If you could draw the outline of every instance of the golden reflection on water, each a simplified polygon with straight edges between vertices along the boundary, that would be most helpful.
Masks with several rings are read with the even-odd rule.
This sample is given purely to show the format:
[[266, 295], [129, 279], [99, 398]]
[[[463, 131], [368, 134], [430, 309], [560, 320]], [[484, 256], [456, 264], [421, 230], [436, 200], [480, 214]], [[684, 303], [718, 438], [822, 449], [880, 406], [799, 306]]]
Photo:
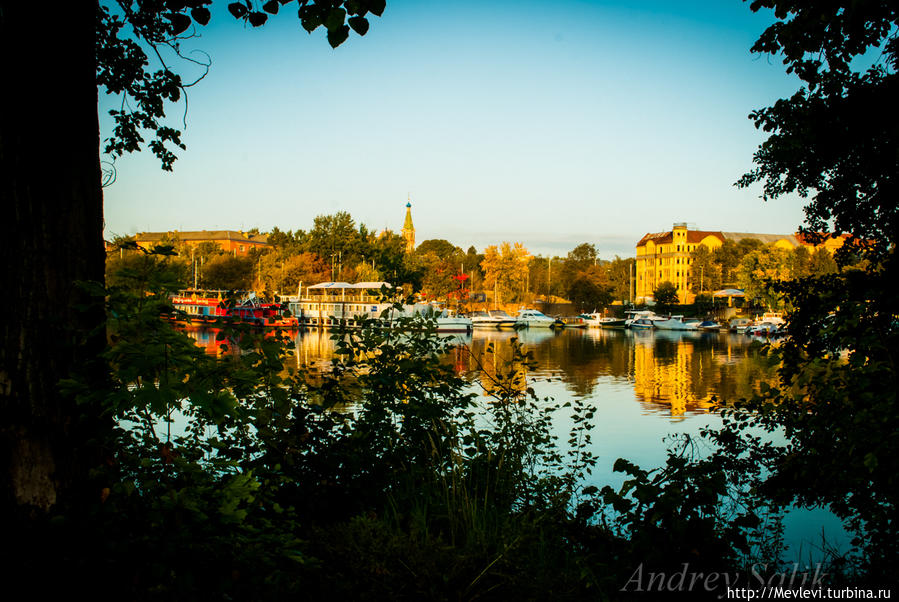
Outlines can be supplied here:
[[[452, 335], [460, 343], [447, 358], [457, 372], [480, 386], [484, 395], [491, 395], [501, 377], [516, 376], [515, 389], [522, 391], [533, 380], [548, 382], [552, 396], [560, 402], [566, 397], [601, 398], [604, 389], [630, 390], [646, 412], [667, 414], [675, 418], [707, 412], [716, 399], [732, 400], [749, 397], [758, 391], [761, 383], [774, 384], [776, 380], [775, 368], [756, 343], [744, 334], [608, 330], [595, 328], [557, 331], [542, 329], [515, 331], [477, 330], [469, 335]], [[298, 368], [313, 366], [319, 370], [326, 370], [334, 356], [335, 342], [328, 330], [309, 330], [295, 333], [293, 354]], [[186, 331], [209, 354], [218, 354], [220, 341], [216, 341], [217, 329], [196, 327]], [[514, 362], [511, 342], [515, 337], [533, 357], [531, 368], [523, 361]]]

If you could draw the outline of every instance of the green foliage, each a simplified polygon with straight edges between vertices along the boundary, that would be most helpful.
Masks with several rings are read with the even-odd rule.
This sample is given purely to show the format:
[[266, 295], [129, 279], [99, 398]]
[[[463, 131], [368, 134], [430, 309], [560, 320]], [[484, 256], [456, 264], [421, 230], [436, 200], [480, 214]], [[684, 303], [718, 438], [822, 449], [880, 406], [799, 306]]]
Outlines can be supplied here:
[[760, 247], [744, 256], [737, 271], [737, 282], [744, 291], [748, 300], [755, 301], [770, 309], [782, 309], [784, 302], [775, 283], [790, 279], [790, 252], [772, 245]]
[[[205, 27], [211, 20], [210, 0], [177, 1], [173, 2], [122, 0], [112, 9], [104, 2], [97, 3], [96, 54], [96, 76], [98, 88], [107, 93], [122, 96], [121, 108], [109, 111], [115, 122], [112, 136], [106, 140], [104, 151], [117, 157], [140, 150], [147, 132], [154, 136], [147, 145], [159, 159], [163, 169], [171, 171], [176, 156], [170, 147], [185, 149], [179, 130], [164, 123], [167, 103], [177, 103], [189, 88], [204, 78], [211, 64], [182, 54], [181, 43], [196, 35], [196, 27]], [[310, 33], [323, 26], [326, 30], [328, 43], [334, 48], [345, 42], [351, 29], [361, 36], [369, 30], [368, 14], [381, 15], [385, 8], [385, 0], [322, 0], [299, 2], [298, 17], [303, 28]], [[265, 24], [269, 14], [277, 15], [279, 6], [291, 0], [268, 0], [259, 11], [249, 0], [229, 3], [228, 10], [234, 18], [256, 28]], [[173, 56], [185, 65], [199, 67], [202, 72], [194, 81], [185, 82], [164, 57]], [[151, 56], [157, 60], [157, 70], [151, 70]]]
[[317, 254], [305, 252], [294, 255], [284, 256], [276, 252], [262, 255], [258, 260], [256, 269], [260, 281], [256, 284], [263, 290], [285, 294], [295, 294], [301, 282], [308, 285], [330, 280], [331, 276], [331, 268]]
[[224, 254], [212, 258], [203, 265], [201, 273], [203, 286], [211, 289], [234, 290], [248, 290], [252, 287], [254, 266], [251, 258]]
[[632, 288], [631, 277], [633, 266], [635, 262], [635, 258], [627, 258], [623, 259], [617, 256], [608, 265], [608, 279], [611, 286], [613, 299], [624, 302], [628, 301], [632, 298], [631, 289]]
[[899, 166], [899, 127], [891, 117], [899, 101], [898, 73], [899, 55], [896, 32], [899, 21], [894, 5], [886, 0], [848, 4], [786, 0], [762, 0], [752, 3], [752, 9], [773, 8], [779, 20], [767, 29], [751, 49], [755, 52], [781, 56], [788, 72], [797, 75], [805, 85], [791, 97], [749, 115], [757, 127], [771, 134], [754, 155], [756, 167], [737, 182], [742, 188], [761, 181], [765, 200], [794, 192], [811, 200], [805, 209], [807, 226], [802, 230], [813, 238], [827, 232], [847, 232], [854, 236], [843, 253], [862, 247], [866, 252], [880, 257], [887, 253], [899, 230], [894, 178]]
[[690, 290], [694, 293], [700, 293], [704, 291], [716, 291], [722, 287], [722, 282], [723, 266], [716, 259], [715, 254], [703, 245], [698, 245], [694, 251], [690, 254], [690, 271], [691, 269]]
[[442, 239], [425, 240], [417, 247], [414, 253], [415, 259], [423, 272], [422, 283], [422, 292], [431, 297], [441, 299], [445, 298], [451, 293], [459, 289], [459, 281], [453, 278], [459, 274], [467, 257], [461, 249]]
[[307, 241], [307, 249], [323, 258], [330, 263], [332, 259], [336, 261], [344, 261], [351, 262], [356, 256], [361, 241], [353, 219], [348, 212], [339, 212], [332, 215], [320, 215], [315, 218], [313, 228], [309, 231]]
[[418, 254], [424, 255], [430, 253], [442, 258], [449, 258], [461, 254], [462, 250], [446, 240], [442, 239], [430, 239], [424, 241], [419, 244], [415, 251]]
[[628, 476], [618, 492], [607, 486], [599, 493], [603, 503], [603, 521], [623, 543], [621, 573], [632, 567], [646, 565], [654, 570], [676, 572], [688, 558], [691, 571], [735, 572], [749, 567], [760, 548], [771, 548], [764, 539], [780, 532], [779, 517], [765, 508], [757, 497], [747, 493], [748, 485], [760, 470], [740, 454], [701, 454], [693, 439], [685, 435], [674, 441], [664, 467], [647, 471], [622, 458], [615, 461], [614, 470]]
[[725, 239], [722, 245], [714, 250], [712, 253], [714, 263], [720, 266], [721, 274], [721, 287], [737, 286], [737, 269], [746, 253], [751, 250], [748, 246], [750, 240], [745, 239], [741, 240], [739, 244], [730, 239]]
[[592, 279], [585, 276], [581, 276], [572, 282], [569, 287], [567, 293], [569, 300], [581, 311], [589, 311], [600, 310], [612, 303], [612, 291], [611, 287], [599, 285]]
[[653, 291], [653, 296], [656, 304], [655, 306], [658, 313], [667, 313], [678, 301], [677, 289], [675, 285], [669, 281], [664, 281]]
[[733, 404], [726, 412], [734, 418], [722, 436], [754, 440], [747, 434], [760, 428], [768, 432], [782, 432], [787, 441], [781, 446], [763, 446], [756, 438], [752, 451], [768, 472], [756, 486], [773, 504], [827, 505], [857, 534], [854, 543], [859, 554], [854, 570], [875, 579], [886, 579], [899, 556], [895, 516], [897, 509], [897, 467], [899, 412], [896, 397], [897, 306], [894, 295], [882, 286], [895, 270], [892, 260], [873, 274], [855, 270], [833, 275], [782, 283], [778, 287], [791, 306], [799, 308], [788, 317], [791, 337], [775, 352], [782, 363], [780, 374], [784, 387], [769, 389], [757, 398]]
[[[111, 388], [97, 392], [74, 381], [66, 385], [83, 398], [98, 398], [117, 426], [109, 442], [110, 462], [96, 471], [107, 487], [88, 516], [68, 516], [66, 525], [82, 525], [100, 536], [68, 557], [80, 530], [58, 529], [51, 548], [75, 574], [100, 561], [112, 575], [107, 585], [128, 597], [274, 599], [351, 597], [375, 591], [389, 598], [416, 595], [439, 598], [478, 597], [490, 594], [536, 596], [555, 591], [563, 597], [582, 598], [597, 581], [584, 573], [583, 555], [573, 549], [566, 533], [593, 530], [573, 514], [580, 487], [595, 460], [589, 450], [594, 410], [577, 401], [564, 408], [536, 396], [525, 376], [535, 360], [514, 339], [508, 365], [487, 376], [489, 403], [481, 403], [443, 357], [456, 343], [435, 336], [433, 323], [420, 316], [395, 320], [390, 328], [373, 316], [359, 329], [333, 333], [338, 353], [325, 373], [289, 368], [290, 341], [235, 327], [224, 328], [219, 336], [224, 354], [207, 356], [162, 316], [172, 313], [165, 279], [157, 278], [159, 289], [137, 292], [128, 280], [105, 291], [110, 308], [110, 344], [105, 358], [113, 369]], [[560, 448], [552, 429], [554, 413], [569, 411], [573, 425], [567, 444]], [[494, 366], [492, 346], [478, 362]]]
[[515, 301], [520, 299], [525, 291], [526, 282], [528, 277], [528, 267], [531, 257], [526, 248], [520, 243], [503, 242], [499, 247], [492, 245], [485, 249], [484, 259], [481, 264], [484, 275], [485, 287], [489, 289], [495, 289], [498, 296], [497, 302], [503, 301]]
[[[819, 248], [807, 258], [793, 256], [793, 273], [799, 280], [768, 281], [765, 294], [781, 299], [792, 310], [788, 316], [790, 338], [773, 352], [781, 362], [781, 385], [751, 400], [732, 403], [725, 411], [725, 428], [713, 437], [732, 458], [744, 453], [765, 469], [750, 485], [772, 505], [828, 506], [854, 531], [857, 556], [850, 558], [849, 571], [873, 581], [892, 582], [899, 552], [896, 522], [897, 426], [896, 379], [897, 307], [893, 292], [896, 275], [897, 206], [894, 181], [899, 157], [899, 129], [890, 117], [897, 102], [899, 54], [896, 32], [899, 18], [889, 2], [837, 4], [762, 0], [753, 3], [752, 9], [773, 8], [778, 20], [756, 41], [753, 51], [781, 55], [789, 73], [794, 73], [806, 84], [797, 93], [751, 115], [757, 127], [771, 134], [755, 154], [756, 168], [741, 178], [739, 187], [761, 182], [766, 200], [790, 193], [813, 197], [806, 208], [807, 225], [803, 230], [811, 240], [820, 240], [825, 232], [846, 232], [853, 235], [833, 258]], [[783, 444], [763, 443], [758, 432], [782, 434]], [[865, 269], [835, 269], [862, 259]]]
[[119, 252], [114, 251], [106, 257], [106, 286], [124, 288], [136, 295], [144, 291], [176, 290], [187, 286], [191, 277], [191, 266], [181, 258], [153, 253], [147, 253], [133, 245], [127, 251], [121, 246]]
[[714, 304], [712, 295], [709, 293], [699, 293], [694, 300], [694, 304], [696, 315], [703, 316], [708, 314], [712, 309]]

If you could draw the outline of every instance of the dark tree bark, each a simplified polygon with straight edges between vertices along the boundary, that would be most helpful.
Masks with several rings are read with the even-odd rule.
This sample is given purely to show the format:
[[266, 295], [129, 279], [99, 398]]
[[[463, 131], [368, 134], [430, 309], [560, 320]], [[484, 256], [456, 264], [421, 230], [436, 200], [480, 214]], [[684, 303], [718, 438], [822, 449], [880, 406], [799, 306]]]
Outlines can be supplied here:
[[94, 439], [100, 416], [60, 392], [59, 381], [78, 373], [88, 386], [103, 378], [99, 357], [105, 341], [103, 308], [96, 301], [86, 310], [90, 299], [75, 286], [78, 281], [103, 281], [104, 250], [94, 45], [96, 9], [92, 3], [68, 2], [45, 4], [0, 1], [0, 40], [5, 66], [0, 122], [0, 185], [5, 228], [0, 240], [0, 289], [5, 305], [0, 323], [0, 474], [4, 509], [16, 515], [44, 513], [55, 506], [74, 500], [95, 457], [86, 443]]

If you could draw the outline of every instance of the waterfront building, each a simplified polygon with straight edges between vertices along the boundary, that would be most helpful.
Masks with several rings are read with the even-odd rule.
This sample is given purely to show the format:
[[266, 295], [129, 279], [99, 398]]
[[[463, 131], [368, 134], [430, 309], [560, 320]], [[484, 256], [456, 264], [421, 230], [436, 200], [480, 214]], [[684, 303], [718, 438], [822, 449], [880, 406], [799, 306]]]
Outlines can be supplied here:
[[401, 233], [405, 243], [405, 249], [407, 253], [412, 253], [415, 248], [415, 231], [411, 214], [411, 201], [407, 201], [406, 208], [406, 214], [404, 224]]
[[173, 243], [178, 242], [193, 247], [205, 242], [217, 244], [224, 252], [242, 256], [247, 255], [252, 248], [261, 249], [268, 248], [267, 234], [248, 234], [244, 232], [227, 230], [221, 231], [181, 231], [175, 230], [166, 232], [143, 232], [135, 235], [134, 239], [138, 246], [145, 249], [150, 249], [160, 244], [168, 242]]
[[[639, 303], [651, 298], [658, 285], [667, 281], [675, 284], [680, 303], [692, 303], [695, 296], [689, 289], [693, 276], [691, 270], [691, 253], [701, 245], [712, 251], [723, 245], [725, 240], [739, 241], [745, 239], [756, 239], [786, 250], [791, 250], [801, 245], [813, 249], [817, 247], [806, 241], [801, 234], [771, 234], [691, 230], [686, 223], [674, 223], [671, 231], [654, 233], [648, 233], [642, 237], [636, 246], [635, 279], [635, 300]], [[821, 246], [832, 252], [843, 244], [843, 237], [827, 239]]]

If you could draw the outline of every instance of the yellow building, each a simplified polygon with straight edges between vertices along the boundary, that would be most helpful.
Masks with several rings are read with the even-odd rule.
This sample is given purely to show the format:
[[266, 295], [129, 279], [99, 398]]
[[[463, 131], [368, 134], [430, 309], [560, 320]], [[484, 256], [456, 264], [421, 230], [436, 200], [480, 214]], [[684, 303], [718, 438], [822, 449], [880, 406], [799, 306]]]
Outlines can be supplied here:
[[[651, 298], [655, 289], [662, 283], [667, 281], [673, 283], [677, 288], [678, 297], [681, 303], [693, 303], [694, 296], [689, 289], [693, 280], [690, 255], [700, 244], [711, 251], [723, 245], [725, 240], [739, 241], [745, 239], [756, 239], [766, 244], [773, 244], [778, 247], [791, 250], [801, 245], [813, 248], [800, 234], [770, 234], [690, 230], [686, 223], [675, 223], [671, 231], [645, 234], [636, 246], [635, 285], [635, 300], [639, 303]], [[822, 245], [831, 252], [843, 244], [843, 237], [826, 240]]]

